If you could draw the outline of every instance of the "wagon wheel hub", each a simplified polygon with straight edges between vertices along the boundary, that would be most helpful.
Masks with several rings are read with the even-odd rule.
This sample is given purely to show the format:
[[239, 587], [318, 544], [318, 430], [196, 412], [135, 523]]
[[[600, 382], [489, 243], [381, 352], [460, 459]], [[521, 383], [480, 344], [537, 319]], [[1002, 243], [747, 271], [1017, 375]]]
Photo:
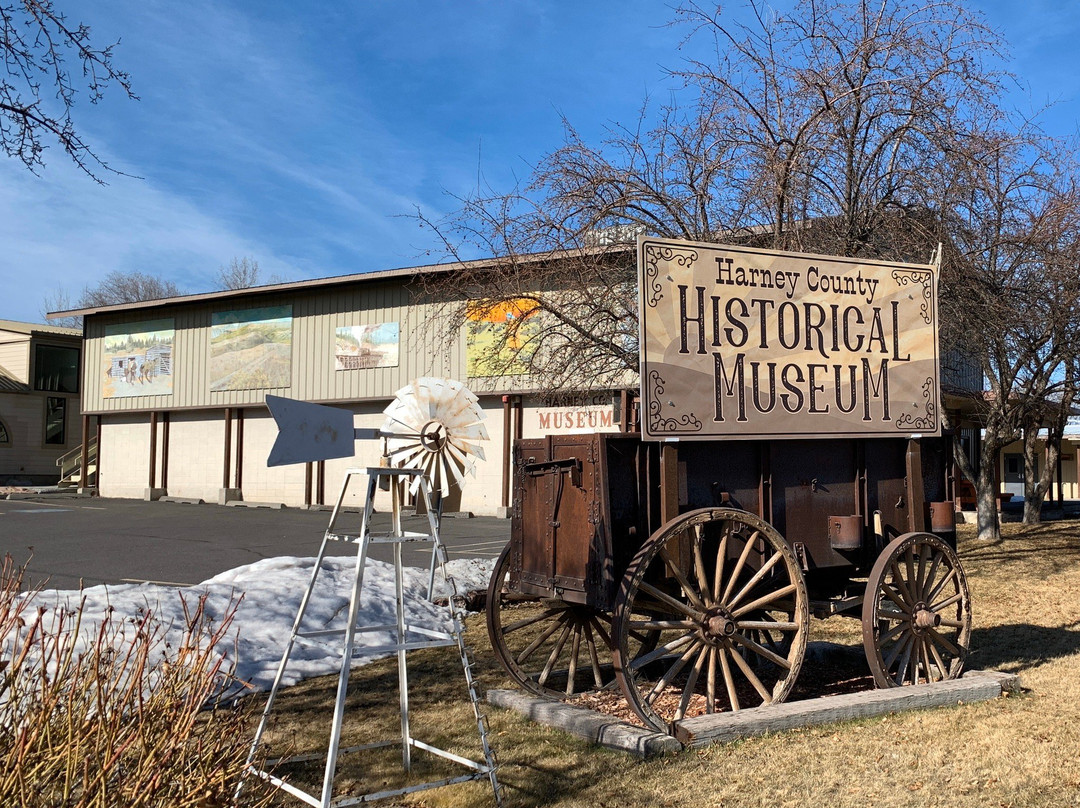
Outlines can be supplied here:
[[702, 634], [705, 640], [714, 644], [723, 639], [731, 636], [736, 632], [737, 626], [735, 621], [726, 610], [715, 608], [706, 613], [702, 625]]
[[926, 603], [918, 603], [913, 611], [913, 622], [915, 630], [921, 633], [933, 628], [940, 626], [942, 618], [940, 614], [927, 607]]

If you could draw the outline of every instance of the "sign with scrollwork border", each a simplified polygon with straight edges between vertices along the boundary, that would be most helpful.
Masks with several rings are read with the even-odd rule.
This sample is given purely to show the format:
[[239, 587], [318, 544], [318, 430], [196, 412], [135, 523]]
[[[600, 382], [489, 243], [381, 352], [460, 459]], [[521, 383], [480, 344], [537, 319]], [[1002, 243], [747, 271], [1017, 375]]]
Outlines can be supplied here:
[[644, 438], [658, 440], [900, 436], [940, 434], [937, 266], [905, 264], [642, 237], [638, 241], [642, 427]]

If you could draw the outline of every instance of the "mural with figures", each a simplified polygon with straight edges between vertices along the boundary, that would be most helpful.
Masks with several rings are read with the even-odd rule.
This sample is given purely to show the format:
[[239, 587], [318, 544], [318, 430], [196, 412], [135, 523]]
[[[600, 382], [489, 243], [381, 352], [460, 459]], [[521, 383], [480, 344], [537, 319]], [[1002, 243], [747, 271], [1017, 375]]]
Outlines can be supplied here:
[[173, 394], [173, 347], [175, 332], [173, 318], [153, 320], [106, 326], [104, 338], [104, 369], [103, 398], [111, 398]]

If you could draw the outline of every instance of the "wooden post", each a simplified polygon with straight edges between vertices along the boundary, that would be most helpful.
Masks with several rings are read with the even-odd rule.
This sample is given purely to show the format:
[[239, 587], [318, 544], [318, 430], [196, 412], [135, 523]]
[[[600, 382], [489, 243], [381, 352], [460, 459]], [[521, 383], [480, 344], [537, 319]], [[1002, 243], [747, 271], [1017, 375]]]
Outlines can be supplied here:
[[95, 485], [100, 490], [101, 469], [102, 447], [101, 435], [102, 433], [102, 416], [99, 414], [96, 421], [96, 431], [95, 435], [96, 451], [96, 463], [97, 469], [95, 475]]
[[243, 450], [244, 446], [244, 408], [238, 408], [237, 413], [236, 445], [235, 480], [235, 488], [242, 491]]
[[660, 490], [661, 494], [661, 524], [665, 524], [678, 515], [679, 509], [678, 445], [674, 443], [664, 443], [661, 447]]
[[313, 462], [305, 462], [305, 481], [304, 485], [305, 497], [304, 503], [306, 507], [311, 507], [312, 502]]
[[924, 507], [925, 503], [924, 484], [922, 472], [921, 447], [919, 439], [909, 439], [906, 454], [906, 472], [908, 484], [908, 529], [912, 532], [920, 532], [925, 530], [925, 520]]
[[156, 488], [156, 465], [157, 443], [157, 433], [158, 415], [156, 411], [150, 412], [150, 430], [149, 453], [149, 478], [148, 485], [150, 489]]
[[224, 454], [223, 467], [222, 488], [229, 488], [231, 456], [232, 430], [232, 409], [227, 407], [225, 410]]
[[512, 444], [511, 439], [511, 404], [509, 395], [504, 395], [502, 399], [503, 407], [503, 441], [501, 507], [509, 507]]
[[89, 422], [90, 416], [86, 414], [81, 415], [82, 427], [82, 437], [80, 461], [80, 481], [79, 488], [85, 488], [89, 485], [88, 481], [89, 449]]
[[168, 487], [169, 445], [170, 435], [170, 424], [169, 411], [162, 412], [162, 430], [161, 487], [167, 491]]

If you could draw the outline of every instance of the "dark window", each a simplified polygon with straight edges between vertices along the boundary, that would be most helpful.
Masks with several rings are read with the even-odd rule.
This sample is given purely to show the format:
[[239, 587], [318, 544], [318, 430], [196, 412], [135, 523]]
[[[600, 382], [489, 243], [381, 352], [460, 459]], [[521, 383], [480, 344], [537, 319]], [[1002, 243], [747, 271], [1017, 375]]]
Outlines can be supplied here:
[[45, 445], [66, 445], [66, 399], [59, 397], [46, 397], [45, 438]]
[[10, 434], [6, 426], [2, 420], [0, 420], [0, 445], [6, 445], [11, 443]]
[[38, 344], [36, 348], [34, 389], [41, 391], [71, 393], [78, 393], [79, 349], [75, 348], [44, 345]]

